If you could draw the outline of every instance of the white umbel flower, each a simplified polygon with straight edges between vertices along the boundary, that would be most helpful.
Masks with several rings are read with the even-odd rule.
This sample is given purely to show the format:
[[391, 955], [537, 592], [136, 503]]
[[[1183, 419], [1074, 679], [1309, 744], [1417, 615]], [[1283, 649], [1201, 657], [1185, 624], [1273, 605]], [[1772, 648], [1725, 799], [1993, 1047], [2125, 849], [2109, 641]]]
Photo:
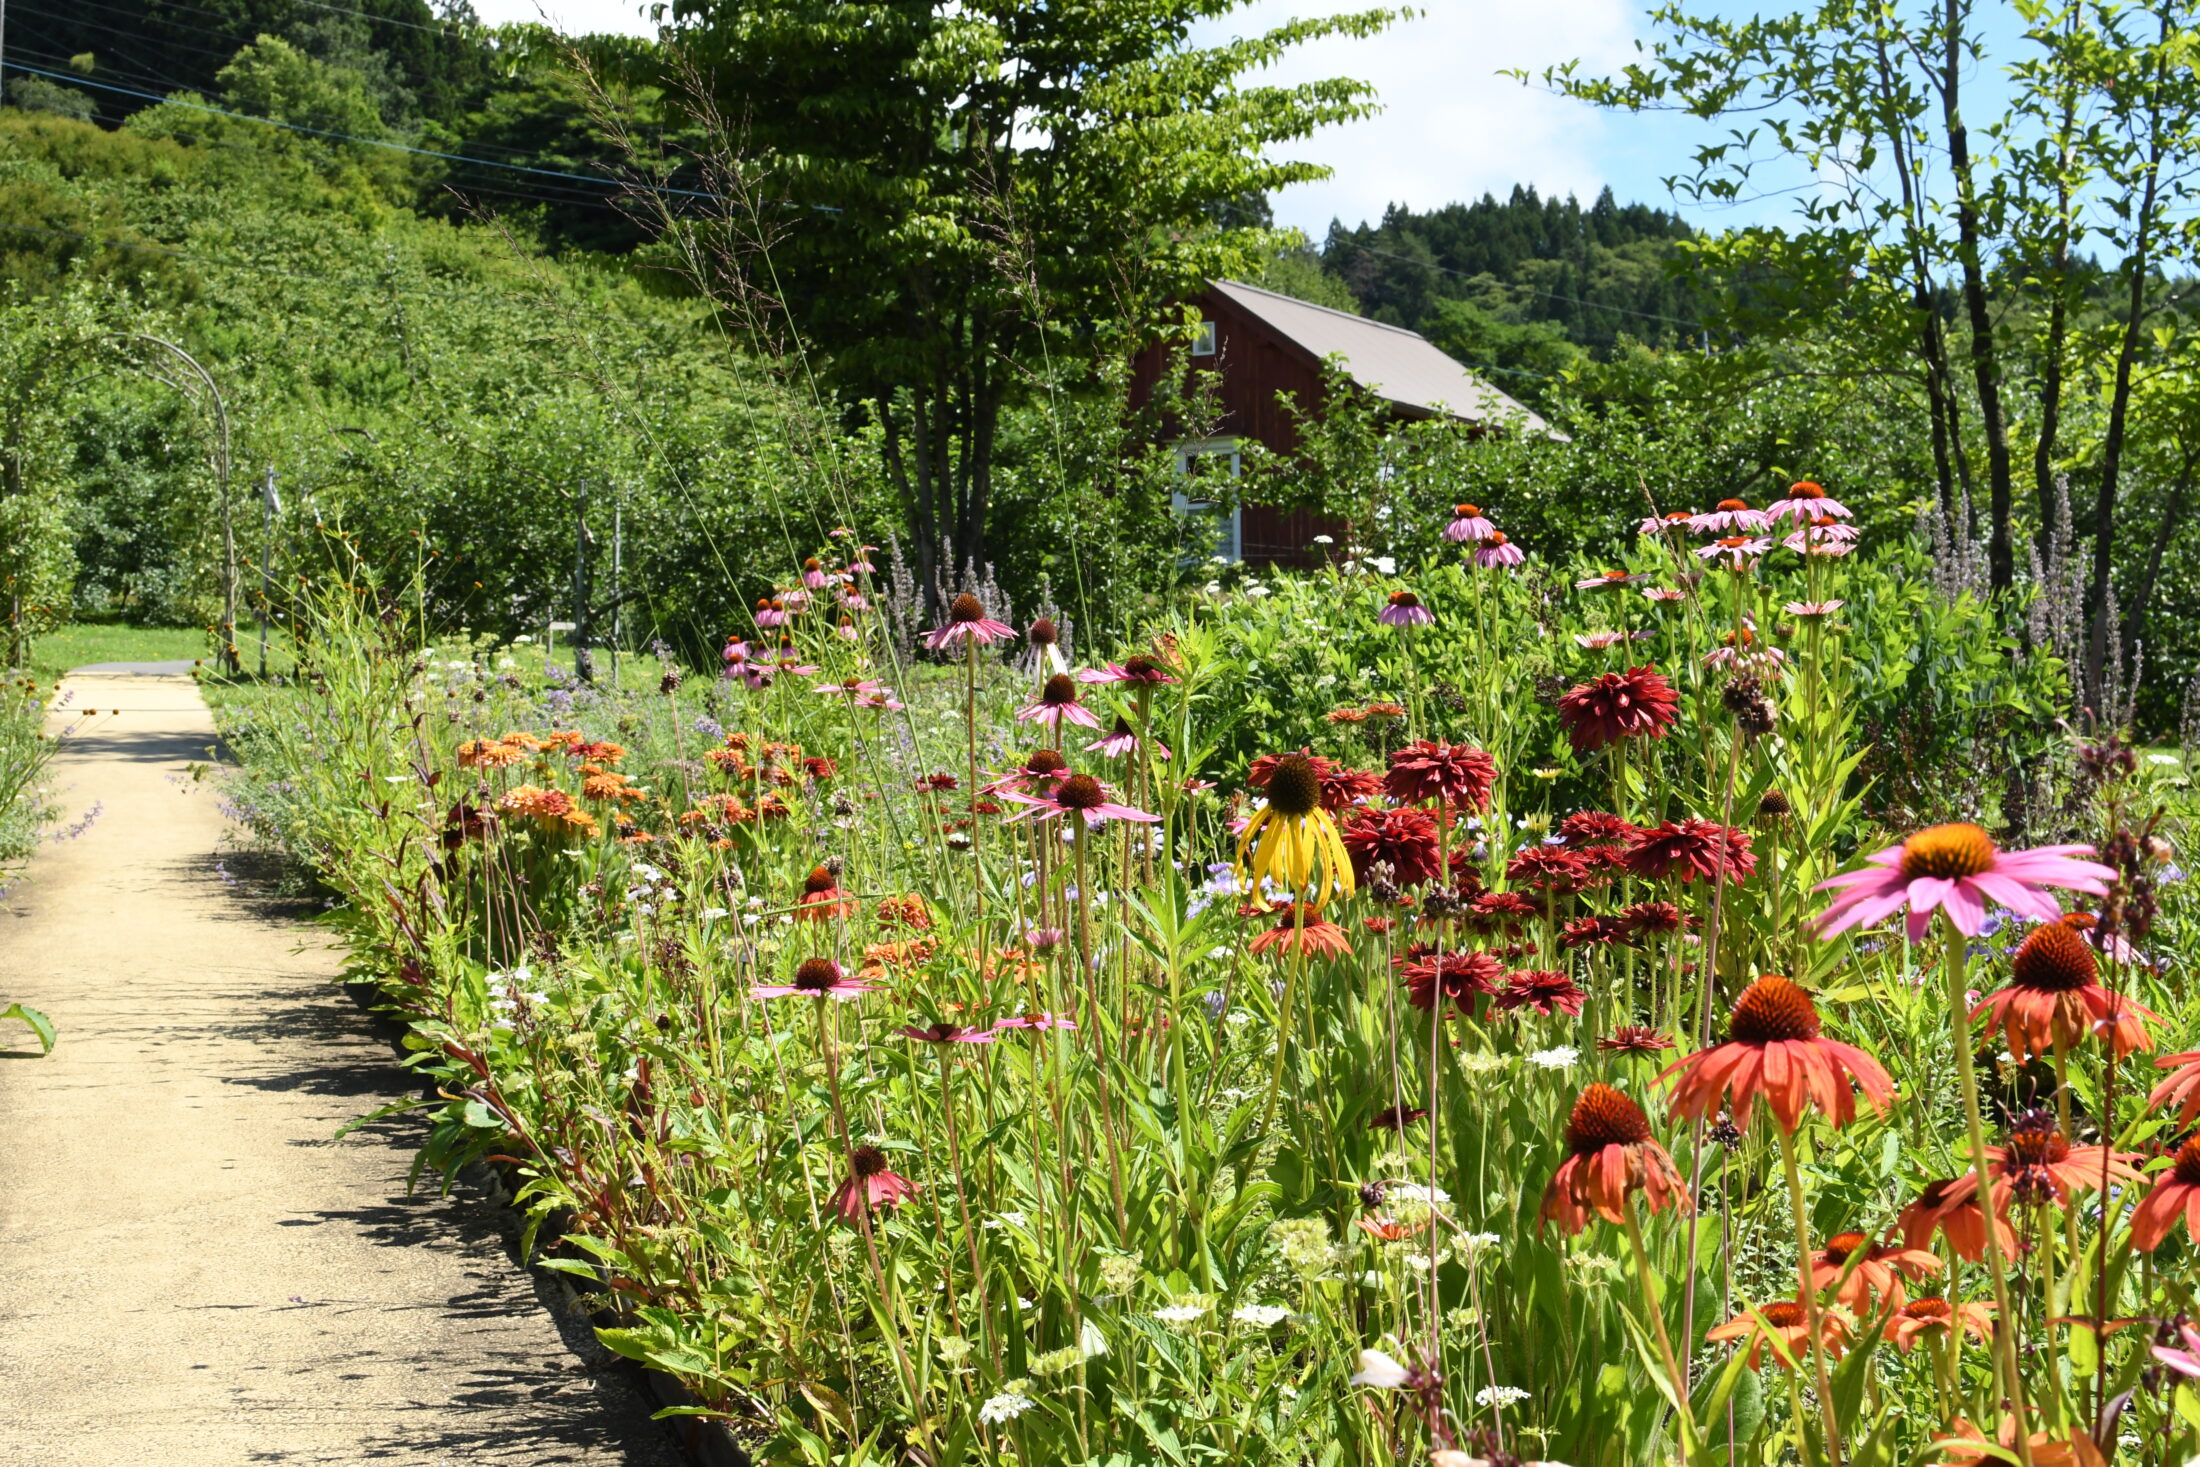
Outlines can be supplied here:
[[1011, 1421], [1033, 1407], [1034, 1402], [1027, 1397], [1012, 1393], [1003, 1393], [990, 1398], [980, 1405], [979, 1418], [983, 1424], [996, 1425]]

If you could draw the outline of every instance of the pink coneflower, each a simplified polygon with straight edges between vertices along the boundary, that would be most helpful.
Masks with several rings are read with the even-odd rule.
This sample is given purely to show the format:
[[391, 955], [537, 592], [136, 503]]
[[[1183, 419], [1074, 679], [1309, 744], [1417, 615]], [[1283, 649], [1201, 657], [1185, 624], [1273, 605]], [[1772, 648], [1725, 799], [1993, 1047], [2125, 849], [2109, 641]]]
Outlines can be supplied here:
[[861, 545], [856, 548], [856, 552], [848, 567], [849, 572], [857, 574], [874, 574], [877, 568], [868, 557], [878, 548], [870, 545]]
[[1074, 1020], [1064, 1015], [1042, 1011], [1034, 1014], [1012, 1016], [995, 1022], [994, 1029], [1001, 1032], [1021, 1031], [1076, 1030], [1078, 1026]]
[[810, 557], [804, 561], [802, 577], [803, 585], [812, 591], [824, 589], [832, 580], [817, 557]]
[[1629, 634], [1619, 631], [1602, 630], [1586, 633], [1573, 635], [1577, 645], [1587, 650], [1605, 650], [1629, 640]]
[[1781, 543], [1785, 548], [1795, 553], [1832, 558], [1847, 556], [1855, 547], [1850, 541], [1837, 539], [1813, 538], [1817, 532], [1806, 530], [1789, 535]]
[[1413, 591], [1402, 590], [1390, 594], [1386, 605], [1377, 618], [1384, 625], [1402, 628], [1431, 625], [1435, 619]]
[[1405, 808], [1362, 809], [1339, 832], [1358, 881], [1366, 882], [1373, 867], [1379, 863], [1389, 865], [1395, 886], [1412, 887], [1433, 879], [1439, 874], [1437, 831], [1433, 817], [1424, 810]]
[[1740, 571], [1748, 568], [1771, 548], [1771, 542], [1766, 539], [1743, 536], [1728, 536], [1696, 549], [1693, 553], [1705, 561], [1718, 563], [1731, 570]]
[[1814, 544], [1830, 542], [1847, 544], [1856, 542], [1861, 534], [1855, 527], [1843, 524], [1829, 516], [1821, 516], [1806, 523], [1802, 529], [1789, 535], [1786, 540], [1804, 539]]
[[2066, 921], [2043, 923], [2027, 936], [2012, 959], [2010, 985], [1986, 997], [1970, 1014], [1973, 1020], [1986, 1015], [1990, 1028], [2000, 1028], [2017, 1061], [2070, 1048], [2097, 1033], [2107, 1038], [2117, 1059], [2153, 1046], [2144, 1021], [2159, 1017], [2133, 1001], [2098, 984], [2098, 965], [2093, 948]]
[[1439, 954], [1416, 947], [1395, 962], [1400, 963], [1411, 1006], [1432, 1013], [1447, 998], [1464, 1015], [1476, 1017], [1480, 1000], [1496, 993], [1504, 970], [1498, 960], [1486, 952], [1453, 949]]
[[970, 1027], [951, 1023], [941, 1022], [925, 1026], [902, 1026], [899, 1032], [907, 1038], [931, 1044], [989, 1044], [995, 1042], [997, 1035], [993, 1029]]
[[1771, 520], [1766, 511], [1750, 509], [1743, 500], [1730, 498], [1721, 500], [1712, 512], [1690, 516], [1688, 527], [1695, 533], [1733, 536], [1740, 532], [1761, 531], [1770, 528]]
[[1819, 517], [1850, 518], [1852, 512], [1829, 496], [1821, 486], [1811, 481], [1803, 481], [1792, 485], [1786, 498], [1774, 502], [1764, 510], [1767, 525], [1777, 525], [1782, 519], [1792, 519], [1799, 523], [1809, 523]]
[[1842, 599], [1809, 602], [1795, 601], [1786, 602], [1783, 607], [1786, 614], [1802, 619], [1814, 619], [1829, 616], [1838, 611], [1846, 604]]
[[1677, 874], [1684, 883], [1695, 879], [1745, 881], [1757, 868], [1749, 833], [1696, 817], [1683, 817], [1637, 833], [1624, 853], [1627, 870], [1638, 876], [1654, 880]]
[[1675, 903], [1666, 901], [1641, 901], [1622, 909], [1617, 916], [1635, 936], [1660, 936], [1673, 934], [1695, 924], [1694, 919], [1686, 917]]
[[1567, 1153], [1546, 1189], [1539, 1214], [1539, 1226], [1556, 1220], [1567, 1234], [1580, 1233], [1593, 1215], [1614, 1223], [1626, 1222], [1630, 1195], [1640, 1191], [1651, 1214], [1672, 1206], [1683, 1216], [1693, 1211], [1687, 1187], [1669, 1154], [1653, 1139], [1647, 1117], [1638, 1103], [1610, 1085], [1599, 1082], [1585, 1087], [1571, 1111], [1563, 1134]]
[[1065, 721], [1096, 729], [1100, 726], [1094, 713], [1078, 700], [1075, 681], [1068, 674], [1056, 673], [1047, 678], [1036, 701], [1018, 710], [1015, 716], [1017, 721], [1039, 721], [1045, 723], [1053, 737], [1059, 742], [1061, 726]]
[[2132, 1216], [2132, 1245], [2143, 1252], [2154, 1252], [2182, 1218], [2190, 1241], [2200, 1246], [2200, 1136], [2187, 1139], [2174, 1155], [2172, 1166], [2158, 1180]]
[[1012, 626], [987, 618], [983, 605], [975, 595], [964, 591], [950, 602], [948, 624], [924, 634], [923, 641], [928, 650], [938, 652], [957, 642], [971, 642], [984, 645], [1015, 635]]
[[1350, 939], [1341, 926], [1324, 919], [1315, 905], [1285, 903], [1276, 924], [1253, 938], [1248, 945], [1248, 952], [1257, 955], [1274, 950], [1280, 958], [1302, 952], [1311, 957], [1334, 958], [1349, 956], [1351, 949]]
[[812, 690], [819, 695], [834, 697], [845, 697], [862, 706], [878, 706], [867, 700], [892, 698], [891, 692], [883, 683], [873, 679], [848, 678], [837, 682], [826, 682], [815, 685]]
[[759, 985], [751, 989], [752, 996], [759, 998], [777, 998], [796, 997], [824, 1000], [853, 1001], [874, 990], [874, 985], [846, 973], [838, 963], [829, 958], [812, 957], [799, 964], [791, 981], [785, 984]]
[[1589, 753], [1625, 737], [1662, 737], [1677, 718], [1678, 694], [1650, 663], [1619, 672], [1609, 672], [1562, 695], [1557, 706], [1558, 716], [1576, 753]]
[[1104, 786], [1091, 775], [1070, 774], [1058, 779], [1035, 795], [1013, 790], [1001, 790], [1002, 797], [1027, 807], [1022, 811], [1007, 818], [1011, 821], [1029, 819], [1045, 821], [1073, 813], [1084, 815], [1088, 827], [1096, 827], [1111, 819], [1155, 824], [1161, 817], [1110, 800]]
[[2176, 1103], [2180, 1107], [2176, 1125], [2181, 1128], [2191, 1126], [2195, 1118], [2200, 1116], [2200, 1049], [2159, 1057], [2155, 1062], [2158, 1068], [2172, 1071], [2149, 1093], [2146, 1104], [2150, 1110]]
[[1455, 543], [1477, 543], [1487, 539], [1496, 533], [1494, 526], [1483, 514], [1478, 506], [1466, 502], [1454, 506], [1454, 516], [1446, 525], [1443, 531], [1444, 538]]
[[764, 629], [775, 629], [785, 624], [789, 617], [783, 599], [762, 598], [758, 601], [754, 619], [757, 626]]
[[820, 669], [816, 666], [802, 663], [798, 652], [790, 642], [783, 641], [767, 660], [774, 673], [803, 676], [815, 675]]
[[1651, 579], [1649, 573], [1633, 573], [1615, 569], [1590, 577], [1576, 580], [1575, 585], [1577, 590], [1590, 591], [1613, 591]]
[[859, 641], [860, 633], [852, 620], [844, 618], [838, 625], [836, 629], [837, 634], [845, 641]]
[[1163, 669], [1153, 658], [1142, 655], [1132, 655], [1119, 664], [1111, 662], [1100, 668], [1080, 671], [1076, 676], [1078, 681], [1089, 684], [1128, 683], [1145, 686], [1173, 683], [1177, 680]]
[[[1097, 751], [1108, 757], [1125, 757], [1138, 750], [1140, 742], [1137, 734], [1124, 716], [1118, 714], [1111, 732], [1086, 746], [1087, 751]], [[1153, 746], [1158, 758], [1165, 761], [1171, 757], [1168, 748], [1156, 741]]]
[[1498, 774], [1494, 760], [1487, 752], [1466, 744], [1419, 740], [1392, 753], [1382, 785], [1391, 798], [1402, 803], [1438, 802], [1461, 810], [1486, 810]]
[[1638, 527], [1639, 533], [1646, 536], [1680, 531], [1688, 528], [1695, 516], [1688, 512], [1673, 512], [1662, 516], [1652, 515], [1642, 520]]
[[1030, 754], [1016, 769], [997, 776], [980, 791], [989, 795], [1050, 785], [1052, 781], [1070, 772], [1065, 757], [1055, 749], [1039, 749]]
[[1829, 938], [1853, 927], [1874, 925], [1907, 906], [1907, 931], [1911, 943], [1924, 939], [1933, 910], [1941, 908], [1957, 931], [1968, 938], [1979, 934], [1989, 902], [2040, 921], [2053, 921], [2061, 915], [2059, 904], [2044, 890], [2048, 885], [2104, 895], [2117, 873], [2106, 865], [2074, 858], [2092, 853], [2091, 846], [2071, 844], [2004, 853], [1976, 824], [1951, 823], [1920, 830], [1898, 845], [1870, 855], [1865, 869], [1842, 873], [1818, 884], [1817, 890], [1839, 889], [1839, 893], [1815, 920], [1820, 938]]
[[892, 1209], [918, 1192], [917, 1185], [889, 1169], [885, 1153], [876, 1146], [860, 1145], [849, 1152], [850, 1175], [832, 1192], [829, 1202], [831, 1210], [852, 1225], [872, 1211]]
[[1503, 532], [1493, 530], [1483, 541], [1475, 554], [1476, 563], [1483, 568], [1511, 567], [1523, 563], [1525, 555]]
[[729, 679], [739, 676], [752, 691], [771, 686], [771, 675], [767, 668], [752, 658], [745, 642], [728, 643], [723, 655], [724, 665], [722, 676]]
[[1511, 972], [1495, 998], [1495, 1007], [1501, 1011], [1531, 1010], [1546, 1017], [1555, 1014], [1578, 1015], [1584, 1006], [1585, 995], [1567, 974], [1555, 970], [1532, 969]]
[[1728, 1040], [1685, 1057], [1660, 1074], [1658, 1081], [1673, 1081], [1672, 1111], [1679, 1119], [1704, 1120], [1723, 1106], [1731, 1109], [1736, 1126], [1746, 1126], [1756, 1100], [1763, 1098], [1783, 1131], [1793, 1134], [1807, 1105], [1817, 1107], [1837, 1126], [1854, 1120], [1856, 1090], [1877, 1110], [1884, 1110], [1896, 1096], [1892, 1080], [1875, 1059], [1856, 1047], [1821, 1036], [1819, 1015], [1808, 993], [1785, 977], [1766, 974], [1742, 993], [1731, 1015]]
[[1673, 603], [1685, 600], [1688, 592], [1680, 589], [1661, 587], [1649, 587], [1642, 592], [1645, 598], [1655, 603]]

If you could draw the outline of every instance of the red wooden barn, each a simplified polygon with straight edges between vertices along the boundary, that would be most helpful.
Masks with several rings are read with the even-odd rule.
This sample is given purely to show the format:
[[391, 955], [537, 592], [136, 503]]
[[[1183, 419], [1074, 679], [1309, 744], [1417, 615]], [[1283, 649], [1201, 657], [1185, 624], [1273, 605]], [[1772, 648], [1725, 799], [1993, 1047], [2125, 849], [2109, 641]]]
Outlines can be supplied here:
[[[1250, 440], [1284, 455], [1296, 449], [1296, 426], [1277, 398], [1290, 394], [1302, 412], [1320, 411], [1324, 395], [1324, 362], [1334, 358], [1346, 377], [1406, 420], [1446, 414], [1493, 431], [1551, 431], [1539, 416], [1496, 389], [1414, 332], [1233, 281], [1217, 280], [1189, 301], [1202, 312], [1197, 339], [1150, 345], [1133, 364], [1131, 406], [1143, 407], [1166, 372], [1207, 370], [1219, 373], [1222, 417], [1213, 435], [1174, 443], [1182, 471], [1190, 478], [1217, 473], [1237, 475], [1241, 447]], [[1223, 520], [1217, 504], [1217, 554], [1234, 561], [1301, 568], [1322, 561], [1314, 537], [1325, 534], [1342, 543], [1343, 525], [1314, 513], [1247, 503]], [[1208, 502], [1190, 487], [1178, 497], [1180, 512], [1199, 512]]]

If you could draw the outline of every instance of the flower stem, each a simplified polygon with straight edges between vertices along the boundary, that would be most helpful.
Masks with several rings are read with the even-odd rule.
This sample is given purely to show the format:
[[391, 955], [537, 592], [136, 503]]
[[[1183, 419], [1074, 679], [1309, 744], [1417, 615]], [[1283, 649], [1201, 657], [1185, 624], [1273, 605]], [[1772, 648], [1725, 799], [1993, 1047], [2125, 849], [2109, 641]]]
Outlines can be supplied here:
[[1840, 1467], [1842, 1459], [1839, 1433], [1827, 1368], [1821, 1313], [1812, 1274], [1808, 1216], [1793, 1135], [1774, 1118], [1774, 1129], [1778, 1134], [1798, 1252], [1799, 1298], [1805, 1311], [1816, 1389], [1819, 1398], [1827, 1458], [1833, 1467]]
[[1684, 1434], [1683, 1458], [1693, 1450], [1698, 1435], [1685, 1378], [1681, 1371], [1657, 1295], [1655, 1280], [1643, 1238], [1633, 1193], [1629, 1192], [1623, 1201], [1623, 1220], [1644, 1298], [1644, 1306], [1652, 1324], [1668, 1377], [1674, 1387]]

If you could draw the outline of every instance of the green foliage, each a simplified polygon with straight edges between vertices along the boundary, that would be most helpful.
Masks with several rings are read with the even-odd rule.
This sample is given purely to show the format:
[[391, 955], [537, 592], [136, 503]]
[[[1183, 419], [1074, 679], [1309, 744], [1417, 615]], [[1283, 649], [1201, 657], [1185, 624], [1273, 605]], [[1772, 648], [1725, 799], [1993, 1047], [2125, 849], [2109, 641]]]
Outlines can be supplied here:
[[379, 140], [385, 133], [381, 113], [358, 70], [333, 66], [303, 52], [279, 37], [262, 35], [241, 50], [215, 77], [226, 105], [298, 128]]
[[8, 84], [8, 100], [27, 112], [46, 113], [81, 122], [90, 122], [96, 114], [96, 105], [87, 93], [37, 76], [23, 76], [11, 79]]

